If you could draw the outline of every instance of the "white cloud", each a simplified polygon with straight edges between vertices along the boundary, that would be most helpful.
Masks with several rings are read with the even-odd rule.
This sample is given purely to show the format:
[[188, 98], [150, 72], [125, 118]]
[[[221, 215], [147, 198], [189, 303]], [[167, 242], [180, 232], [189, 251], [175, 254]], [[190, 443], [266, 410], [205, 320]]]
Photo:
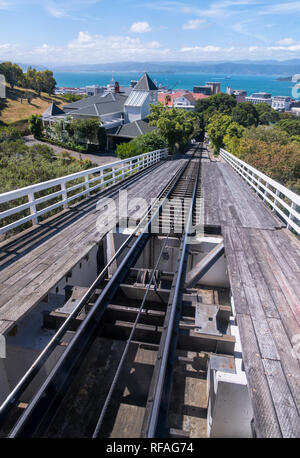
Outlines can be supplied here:
[[87, 32], [81, 31], [80, 31], [76, 40], [74, 41], [76, 42], [80, 45], [85, 45], [92, 42], [93, 40], [92, 36]]
[[[62, 19], [64, 18], [74, 20], [81, 20], [86, 16], [83, 12], [90, 6], [95, 5], [103, 0], [59, 0], [61, 1], [53, 0], [45, 0], [43, 4], [46, 11], [50, 16], [58, 19]], [[28, 2], [35, 3], [41, 3], [36, 0], [28, 0]]]
[[185, 30], [196, 30], [201, 28], [206, 22], [205, 20], [201, 19], [195, 19], [193, 20], [189, 20], [187, 23], [183, 24], [182, 28]]
[[[75, 39], [63, 46], [52, 46], [48, 44], [44, 44], [32, 50], [27, 57], [27, 61], [33, 61], [34, 56], [38, 56], [40, 62], [61, 63], [94, 63], [115, 62], [133, 60], [141, 61], [145, 60], [158, 59], [162, 60], [170, 58], [171, 52], [167, 49], [162, 47], [158, 41], [142, 41], [139, 37], [135, 37], [114, 35], [107, 36], [97, 35], [93, 35], [86, 31], [81, 31]], [[1, 58], [1, 49], [0, 51], [0, 60]]]
[[[258, 33], [255, 33], [255, 27], [253, 27], [253, 20], [251, 19], [248, 19], [244, 20], [232, 25], [232, 30], [238, 33], [243, 35], [265, 43], [269, 43], [269, 41], [262, 35]], [[247, 29], [247, 24], [248, 26], [250, 23], [250, 25]]]
[[11, 45], [7, 43], [3, 44], [0, 44], [0, 49], [3, 50], [8, 50], [12, 49], [12, 45]]
[[161, 1], [157, 2], [153, 1], [151, 2], [145, 3], [138, 5], [141, 6], [146, 7], [154, 10], [167, 11], [176, 13], [180, 12], [186, 14], [193, 14], [199, 17], [203, 17], [219, 19], [226, 16], [230, 16], [236, 14], [241, 14], [246, 7], [260, 4], [263, 0], [221, 0], [213, 2], [208, 6], [206, 8], [205, 1], [203, 6], [198, 8], [194, 5], [187, 2], [179, 1]]
[[2, 1], [0, 0], [0, 10], [9, 10], [11, 6], [11, 3], [10, 3], [6, 1]]
[[130, 32], [137, 33], [144, 33], [149, 32], [152, 30], [151, 27], [148, 22], [135, 22], [137, 23], [133, 23], [130, 28]]
[[296, 13], [300, 12], [300, 1], [295, 1], [293, 2], [286, 2], [273, 5], [265, 7], [261, 12], [260, 10], [260, 14], [287, 14]]
[[55, 3], [51, 2], [45, 5], [46, 10], [50, 16], [57, 18], [62, 18], [67, 17], [67, 13], [62, 9], [58, 7]]
[[222, 48], [221, 48], [217, 46], [208, 45], [203, 47], [198, 46], [192, 47], [185, 47], [181, 48], [181, 52], [187, 53], [185, 52], [198, 53], [213, 53], [221, 51]]
[[263, 45], [248, 44], [239, 46], [230, 44], [229, 46], [219, 45], [218, 42], [197, 44], [193, 46], [187, 43], [180, 48], [168, 49], [157, 41], [143, 39], [139, 36], [121, 35], [105, 35], [93, 34], [86, 30], [81, 30], [74, 39], [58, 46], [45, 42], [34, 48], [30, 48], [21, 43], [15, 45], [4, 42], [0, 43], [0, 60], [11, 60], [29, 63], [38, 63], [47, 65], [56, 64], [90, 64], [133, 61], [139, 62], [148, 61], [197, 61], [206, 60], [217, 61], [247, 59], [268, 59], [273, 58], [282, 60], [297, 57], [300, 50], [300, 41], [289, 39], [283, 39], [276, 43]]
[[278, 40], [276, 43], [276, 44], [285, 46], [286, 45], [292, 45], [295, 41], [294, 39], [290, 38], [283, 38], [285, 39]]
[[291, 53], [300, 51], [300, 44], [295, 44], [297, 45], [287, 46], [288, 47], [280, 46], [271, 46], [267, 48], [271, 51], [283, 51], [287, 53], [287, 52], [291, 52]]

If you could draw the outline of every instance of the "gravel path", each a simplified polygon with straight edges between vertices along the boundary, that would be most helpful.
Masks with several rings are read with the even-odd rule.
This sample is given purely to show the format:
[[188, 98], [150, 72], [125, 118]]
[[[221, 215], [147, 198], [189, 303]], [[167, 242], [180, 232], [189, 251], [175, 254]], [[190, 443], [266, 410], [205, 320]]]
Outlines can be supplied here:
[[58, 154], [62, 152], [68, 152], [71, 156], [77, 158], [75, 159], [80, 159], [80, 157], [83, 159], [89, 159], [94, 163], [101, 166], [102, 165], [113, 162], [119, 160], [115, 154], [110, 152], [105, 152], [97, 154], [90, 154], [80, 153], [55, 145], [37, 140], [32, 136], [34, 135], [31, 135], [23, 137], [23, 140], [27, 146], [32, 146], [36, 144], [40, 144], [47, 145], [52, 148], [55, 154]]

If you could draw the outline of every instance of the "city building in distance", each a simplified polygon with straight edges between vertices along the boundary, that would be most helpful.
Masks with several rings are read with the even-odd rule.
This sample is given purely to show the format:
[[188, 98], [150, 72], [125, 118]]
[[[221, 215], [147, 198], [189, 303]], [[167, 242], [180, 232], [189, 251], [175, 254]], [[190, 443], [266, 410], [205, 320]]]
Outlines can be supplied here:
[[234, 95], [238, 103], [241, 103], [246, 101], [247, 91], [243, 90], [239, 90], [233, 89], [229, 87], [226, 88], [226, 93], [229, 95]]
[[271, 93], [261, 92], [256, 92], [258, 93], [254, 93], [250, 96], [246, 97], [246, 101], [249, 102], [250, 102], [255, 105], [256, 104], [262, 103], [266, 103], [272, 106], [272, 95]]
[[291, 97], [287, 96], [273, 96], [272, 99], [272, 108], [278, 111], [290, 111], [291, 103], [292, 100]]

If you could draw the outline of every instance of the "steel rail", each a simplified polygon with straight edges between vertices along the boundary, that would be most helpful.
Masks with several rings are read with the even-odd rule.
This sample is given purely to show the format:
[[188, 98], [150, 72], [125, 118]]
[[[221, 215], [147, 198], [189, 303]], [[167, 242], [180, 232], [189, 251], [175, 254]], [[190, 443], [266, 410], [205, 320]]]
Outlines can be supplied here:
[[161, 338], [157, 361], [157, 365], [154, 371], [149, 393], [142, 431], [142, 437], [152, 438], [157, 437], [163, 437], [165, 432], [165, 425], [169, 400], [173, 368], [176, 349], [179, 322], [181, 313], [181, 308], [183, 288], [186, 271], [188, 239], [190, 230], [192, 223], [193, 211], [199, 179], [200, 167], [200, 161], [199, 161], [194, 185], [191, 205], [189, 211], [187, 227], [182, 238], [176, 273], [174, 277], [172, 286], [173, 290], [172, 296], [169, 300], [169, 314], [168, 311], [165, 318], [164, 329]]
[[[104, 277], [109, 267], [118, 257], [124, 250], [135, 236], [142, 225], [142, 221], [127, 238], [97, 277], [71, 313], [49, 342], [12, 391], [4, 401], [0, 407], [0, 425], [2, 424], [11, 408], [17, 403], [21, 395], [29, 385], [58, 344], [62, 337], [70, 328], [72, 324], [83, 308], [94, 293], [97, 287]], [[127, 183], [123, 183], [117, 184], [117, 189], [109, 190], [108, 188], [106, 195], [113, 196], [122, 189], [126, 188]], [[141, 178], [147, 170], [146, 174], [150, 171], [147, 169], [141, 171], [141, 175], [134, 178]], [[161, 165], [160, 163], [158, 164], [154, 164], [153, 169], [150, 165], [152, 171]], [[155, 204], [155, 203], [150, 208], [150, 211]], [[104, 239], [106, 234], [102, 235]], [[129, 184], [133, 184], [131, 180]]]
[[170, 235], [170, 232], [164, 241], [161, 249], [155, 266], [152, 272], [151, 277], [147, 286], [142, 302], [140, 306], [134, 323], [129, 336], [127, 340], [125, 349], [124, 350], [115, 375], [105, 401], [105, 402], [98, 420], [92, 437], [97, 439], [100, 430], [112, 396], [114, 390], [118, 380], [133, 337], [143, 309], [155, 275], [155, 271], [156, 271], [158, 267], [164, 250]]
[[[165, 189], [169, 188], [165, 196], [141, 232], [137, 239], [124, 258], [116, 271], [97, 299], [94, 305], [85, 319], [79, 327], [70, 343], [49, 374], [10, 433], [8, 437], [29, 437], [34, 435], [37, 430], [44, 431], [49, 423], [67, 388], [71, 379], [74, 378], [74, 373], [96, 335], [100, 321], [106, 308], [114, 296], [120, 284], [125, 278], [130, 268], [134, 265], [137, 260], [150, 236], [151, 225], [167, 201], [173, 190], [176, 186], [187, 167], [190, 161], [181, 168], [178, 174], [166, 185]], [[156, 205], [159, 199], [158, 198], [152, 207]]]

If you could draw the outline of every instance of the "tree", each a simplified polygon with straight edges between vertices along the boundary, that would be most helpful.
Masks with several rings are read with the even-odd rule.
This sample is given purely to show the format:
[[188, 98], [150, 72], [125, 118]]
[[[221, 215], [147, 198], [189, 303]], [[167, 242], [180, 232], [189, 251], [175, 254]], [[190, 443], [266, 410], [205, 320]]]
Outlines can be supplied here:
[[239, 124], [235, 122], [231, 122], [228, 126], [226, 130], [226, 133], [223, 139], [223, 142], [225, 146], [228, 151], [234, 154], [239, 145], [240, 141], [240, 140], [243, 136], [245, 129], [244, 127]]
[[290, 136], [296, 136], [300, 135], [300, 119], [282, 119], [284, 120], [280, 120], [276, 125], [277, 128], [284, 131]]
[[34, 83], [34, 88], [38, 94], [39, 97], [40, 95], [43, 90], [43, 85], [44, 83], [43, 78], [41, 72], [36, 72]]
[[162, 103], [157, 103], [159, 104], [151, 104], [150, 107], [150, 114], [148, 115], [148, 119], [150, 123], [150, 124], [155, 125], [158, 120], [163, 116], [167, 109]]
[[242, 138], [236, 155], [241, 159], [264, 173], [270, 177], [298, 193], [300, 190], [300, 180], [299, 176], [300, 164], [300, 150], [298, 145], [292, 144], [283, 145], [275, 142], [271, 145], [260, 140], [257, 140]]
[[162, 137], [158, 130], [155, 130], [148, 133], [139, 136], [132, 140], [128, 143], [124, 143], [117, 145], [116, 152], [118, 157], [123, 158], [130, 157], [165, 148], [167, 144], [166, 140]]
[[28, 123], [30, 131], [34, 136], [36, 138], [37, 138], [41, 137], [43, 129], [42, 121], [40, 115], [34, 115], [34, 114], [29, 117]]
[[81, 99], [86, 97], [85, 95], [71, 94], [63, 94], [63, 97], [66, 102], [71, 103], [76, 101], [81, 100]]
[[245, 127], [249, 127], [253, 125], [257, 126], [259, 121], [259, 116], [254, 105], [250, 102], [244, 102], [237, 104], [237, 106], [233, 109], [232, 114], [232, 119], [239, 124]]
[[204, 114], [209, 107], [212, 106], [211, 100], [210, 102], [211, 97], [207, 97], [209, 98], [205, 98], [196, 100], [195, 106], [195, 110], [196, 112]]
[[189, 142], [193, 135], [195, 128], [195, 119], [194, 114], [188, 112], [183, 109], [165, 107], [161, 104], [156, 105], [151, 105], [150, 114], [148, 117], [150, 124], [157, 127], [161, 135], [166, 141], [171, 151], [174, 152], [176, 144], [180, 150]]
[[53, 76], [53, 72], [49, 70], [44, 70], [46, 71], [41, 72], [42, 86], [43, 91], [47, 92], [49, 96], [52, 94], [56, 86], [56, 81]]
[[13, 89], [15, 85], [19, 82], [21, 82], [24, 77], [21, 67], [16, 64], [9, 62], [3, 62], [0, 66], [0, 73], [2, 73], [5, 77], [6, 81], [10, 84], [11, 88]]
[[222, 114], [216, 114], [211, 118], [207, 128], [207, 132], [210, 140], [215, 150], [215, 153], [219, 153], [220, 148], [224, 146], [224, 138], [227, 132], [227, 129], [232, 122], [232, 118], [228, 115]]
[[243, 138], [251, 140], [259, 140], [269, 144], [273, 143], [284, 144], [288, 144], [291, 140], [286, 132], [280, 129], [276, 126], [267, 126], [261, 125], [256, 128], [253, 126], [245, 130], [244, 129]]
[[152, 130], [154, 131], [139, 136], [135, 138], [135, 139], [131, 141], [134, 143], [137, 153], [138, 154], [143, 154], [152, 151], [165, 148], [167, 144], [166, 140], [162, 137], [158, 130]]
[[98, 143], [100, 148], [105, 149], [107, 144], [107, 136], [106, 129], [103, 127], [99, 126], [98, 128], [97, 135]]
[[25, 79], [24, 83], [25, 87], [31, 89], [36, 90], [36, 70], [29, 66], [25, 74]]
[[34, 90], [40, 95], [41, 92], [47, 92], [50, 96], [54, 90], [56, 85], [56, 81], [53, 76], [53, 72], [49, 70], [42, 71], [38, 71], [37, 70], [29, 66], [25, 75], [24, 82], [25, 87]]
[[293, 143], [299, 146], [300, 146], [300, 135], [298, 135], [290, 137], [290, 143]]
[[166, 95], [165, 100], [165, 106], [167, 106], [168, 108], [168, 106], [171, 101], [172, 100], [170, 95], [168, 95], [170, 94]]
[[116, 146], [116, 153], [119, 158], [121, 159], [125, 159], [127, 158], [136, 156], [139, 153], [137, 153], [135, 144], [132, 142], [128, 142], [130, 143], [122, 143]]
[[100, 126], [100, 122], [99, 118], [89, 118], [84, 120], [80, 119], [75, 119], [70, 122], [65, 124], [65, 127], [70, 137], [74, 137], [75, 141], [79, 143], [95, 143], [98, 139], [98, 130]]
[[263, 125], [267, 125], [271, 123], [275, 123], [279, 120], [279, 116], [278, 112], [273, 109], [269, 104], [265, 103], [260, 103], [255, 105], [255, 108], [258, 114], [259, 120], [259, 124]]
[[193, 136], [195, 140], [199, 142], [203, 142], [205, 137], [205, 126], [204, 115], [201, 113], [193, 112], [189, 112], [189, 113], [192, 117], [194, 125], [194, 131]]
[[209, 114], [210, 118], [214, 113], [218, 112], [219, 113], [231, 115], [232, 111], [237, 104], [235, 97], [227, 94], [222, 93], [218, 93], [209, 97], [205, 99], [200, 99], [196, 101], [195, 108], [196, 112], [205, 114]]

